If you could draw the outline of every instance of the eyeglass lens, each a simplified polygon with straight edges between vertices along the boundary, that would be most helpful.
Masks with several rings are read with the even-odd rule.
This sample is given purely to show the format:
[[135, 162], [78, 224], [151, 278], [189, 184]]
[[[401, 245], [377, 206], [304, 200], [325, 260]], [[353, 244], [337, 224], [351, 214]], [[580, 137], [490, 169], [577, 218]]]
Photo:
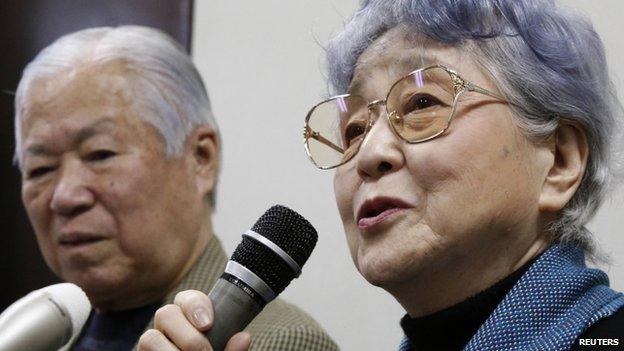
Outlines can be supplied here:
[[[391, 87], [386, 100], [386, 107], [389, 122], [395, 133], [408, 142], [419, 142], [437, 135], [446, 129], [452, 115], [454, 99], [454, 86], [450, 74], [438, 66], [417, 71], [399, 80]], [[307, 148], [316, 165], [323, 168], [330, 168], [346, 162], [356, 153], [368, 130], [369, 121], [372, 117], [366, 99], [357, 95], [349, 95], [331, 99], [318, 105], [310, 112], [308, 126], [314, 134], [307, 141]]]

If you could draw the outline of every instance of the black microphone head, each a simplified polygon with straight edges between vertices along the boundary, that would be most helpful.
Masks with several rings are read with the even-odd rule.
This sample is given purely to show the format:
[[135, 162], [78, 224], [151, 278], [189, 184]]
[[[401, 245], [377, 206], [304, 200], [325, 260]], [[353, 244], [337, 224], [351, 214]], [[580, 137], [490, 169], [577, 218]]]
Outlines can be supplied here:
[[[308, 221], [296, 212], [286, 207], [279, 205], [275, 205], [266, 211], [257, 221], [252, 228], [252, 230], [270, 240], [284, 251], [301, 267], [305, 264], [316, 244], [318, 237], [316, 231]], [[232, 255], [231, 260], [237, 262], [250, 270], [272, 288], [276, 295], [281, 293], [297, 274], [281, 257], [261, 243], [244, 235], [243, 239]]]

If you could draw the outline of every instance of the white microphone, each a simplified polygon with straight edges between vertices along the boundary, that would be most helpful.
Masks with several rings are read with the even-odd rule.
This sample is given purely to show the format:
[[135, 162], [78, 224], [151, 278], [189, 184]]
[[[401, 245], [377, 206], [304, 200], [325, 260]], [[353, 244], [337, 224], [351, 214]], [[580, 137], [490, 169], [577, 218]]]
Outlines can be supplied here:
[[69, 342], [75, 334], [79, 333], [87, 319], [91, 309], [90, 303], [85, 293], [76, 285], [69, 283], [60, 283], [34, 291], [9, 306], [0, 316], [0, 351], [51, 351], [59, 349]]

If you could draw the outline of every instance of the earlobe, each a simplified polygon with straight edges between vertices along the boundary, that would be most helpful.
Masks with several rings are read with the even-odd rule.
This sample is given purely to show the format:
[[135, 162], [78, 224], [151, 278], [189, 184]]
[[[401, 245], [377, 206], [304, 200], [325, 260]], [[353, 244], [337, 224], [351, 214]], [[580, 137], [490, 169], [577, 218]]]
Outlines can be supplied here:
[[207, 194], [212, 191], [216, 183], [216, 178], [218, 173], [219, 159], [219, 147], [218, 140], [215, 129], [207, 124], [199, 127], [192, 133], [191, 144], [193, 159], [197, 181], [198, 189], [201, 193]]
[[560, 125], [555, 132], [551, 141], [551, 151], [554, 157], [546, 176], [539, 200], [539, 209], [543, 212], [557, 212], [564, 208], [579, 187], [584, 175], [587, 164], [589, 149], [586, 135], [584, 131], [580, 126], [570, 123], [566, 123]]

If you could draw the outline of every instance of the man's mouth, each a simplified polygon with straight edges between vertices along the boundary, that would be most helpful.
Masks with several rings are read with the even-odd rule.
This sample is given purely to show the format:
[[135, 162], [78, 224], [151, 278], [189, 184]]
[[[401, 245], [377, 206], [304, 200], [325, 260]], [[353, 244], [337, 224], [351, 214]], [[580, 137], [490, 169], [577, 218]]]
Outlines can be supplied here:
[[103, 236], [95, 234], [79, 233], [67, 233], [59, 236], [57, 241], [60, 246], [65, 247], [77, 247], [84, 246], [95, 243], [101, 241], [105, 239]]
[[411, 206], [401, 199], [386, 197], [378, 197], [365, 201], [361, 206], [357, 213], [357, 224], [360, 229], [367, 229], [374, 226], [397, 213], [401, 212], [406, 209], [410, 208]]

